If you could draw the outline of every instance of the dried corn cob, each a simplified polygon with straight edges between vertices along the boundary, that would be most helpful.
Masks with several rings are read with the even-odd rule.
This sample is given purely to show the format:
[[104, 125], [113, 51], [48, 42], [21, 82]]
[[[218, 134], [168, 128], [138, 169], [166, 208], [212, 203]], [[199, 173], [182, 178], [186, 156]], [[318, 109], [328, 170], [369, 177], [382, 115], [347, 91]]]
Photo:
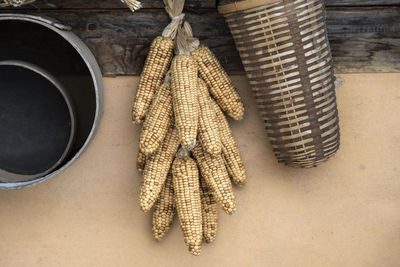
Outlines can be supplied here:
[[222, 155], [213, 155], [206, 153], [201, 145], [197, 144], [192, 152], [196, 159], [200, 169], [202, 175], [206, 181], [218, 203], [220, 203], [225, 211], [229, 214], [234, 214], [236, 207], [236, 203], [230, 179], [224, 164], [224, 159], [223, 161]]
[[170, 64], [172, 58], [174, 43], [172, 39], [170, 38], [160, 36], [155, 38], [152, 44], [142, 72], [137, 90], [136, 97], [132, 112], [132, 119], [134, 123], [140, 124], [144, 119], [153, 97], [156, 90], [161, 84]]
[[192, 158], [188, 157], [183, 159], [175, 158], [172, 168], [173, 181], [175, 196], [176, 207], [180, 223], [184, 236], [184, 240], [190, 251], [193, 255], [199, 255], [201, 250], [202, 236], [202, 225], [201, 202], [200, 196], [199, 175], [196, 163]]
[[153, 224], [152, 231], [154, 238], [160, 241], [165, 235], [169, 230], [175, 214], [174, 189], [173, 191], [172, 173], [169, 173], [159, 197], [155, 205], [155, 209], [153, 213], [153, 217], [152, 222]]
[[196, 63], [192, 57], [184, 54], [176, 56], [175, 57], [172, 62], [171, 69], [171, 79], [172, 77], [171, 85], [173, 100], [174, 111], [176, 127], [177, 127], [181, 143], [181, 145], [187, 149], [191, 150], [196, 142], [197, 131], [198, 127], [199, 108], [198, 101], [198, 72]]
[[212, 104], [216, 113], [218, 124], [222, 145], [222, 153], [225, 160], [226, 166], [229, 174], [233, 181], [238, 185], [246, 183], [247, 181], [246, 173], [242, 158], [240, 154], [240, 151], [231, 131], [229, 124], [223, 113], [216, 102], [212, 100]]
[[136, 167], [139, 172], [143, 172], [144, 168], [145, 168], [146, 160], [147, 159], [146, 155], [139, 150], [138, 153], [136, 163]]
[[237, 92], [230, 79], [210, 49], [204, 46], [200, 46], [199, 48], [192, 52], [192, 55], [195, 59], [198, 64], [199, 68], [200, 77], [205, 81], [211, 93], [223, 110], [231, 117], [236, 120], [240, 120], [244, 115], [244, 107], [240, 97]]
[[221, 153], [221, 147], [222, 147], [218, 128], [218, 124], [215, 111], [211, 103], [211, 98], [209, 94], [208, 89], [206, 85], [203, 80], [199, 78], [198, 80], [200, 116], [199, 117], [199, 140], [203, 147], [206, 152], [215, 155]]
[[140, 203], [141, 209], [145, 212], [149, 211], [154, 204], [158, 197], [161, 191], [166, 179], [169, 170], [174, 157], [178, 149], [179, 145], [179, 141], [178, 134], [176, 129], [171, 127], [168, 132], [163, 143], [161, 144], [156, 153], [147, 159], [145, 168], [143, 174], [144, 181], [143, 182], [140, 189]]
[[203, 177], [200, 177], [201, 196], [202, 206], [202, 211], [203, 233], [203, 237], [208, 244], [214, 241], [216, 236], [218, 223], [218, 213], [217, 204], [213, 195], [211, 191], [208, 187]]
[[143, 124], [142, 132], [140, 136], [139, 147], [142, 152], [147, 155], [150, 155], [154, 153], [160, 145], [164, 139], [168, 131], [172, 118], [173, 114], [172, 107], [172, 99], [170, 87], [169, 83], [163, 83], [158, 89], [147, 114], [146, 119]]

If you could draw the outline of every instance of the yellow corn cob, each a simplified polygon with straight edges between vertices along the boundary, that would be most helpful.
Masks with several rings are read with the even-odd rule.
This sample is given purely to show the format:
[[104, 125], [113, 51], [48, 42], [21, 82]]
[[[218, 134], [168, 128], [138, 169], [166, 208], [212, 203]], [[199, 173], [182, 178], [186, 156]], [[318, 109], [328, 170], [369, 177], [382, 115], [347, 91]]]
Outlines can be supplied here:
[[159, 197], [155, 205], [155, 209], [153, 213], [153, 217], [152, 222], [153, 224], [152, 231], [154, 238], [160, 241], [165, 235], [169, 230], [175, 214], [174, 190], [173, 189], [172, 175], [173, 174], [169, 173]]
[[224, 210], [229, 214], [233, 214], [236, 209], [236, 203], [233, 191], [231, 182], [225, 166], [224, 161], [221, 154], [217, 155], [213, 155], [206, 153], [200, 144], [197, 144], [192, 152], [196, 159], [200, 169], [202, 175], [206, 181], [214, 196], [217, 202], [221, 204]]
[[214, 55], [209, 48], [204, 46], [200, 46], [199, 48], [192, 52], [192, 55], [195, 59], [198, 64], [199, 68], [200, 77], [205, 81], [211, 93], [223, 110], [231, 117], [236, 120], [240, 120], [244, 115], [244, 107], [240, 97], [237, 92], [230, 79]]
[[140, 136], [139, 147], [142, 152], [146, 155], [150, 155], [154, 153], [160, 145], [164, 139], [168, 131], [172, 118], [173, 114], [172, 107], [172, 99], [170, 87], [169, 83], [163, 83], [158, 89], [146, 116], [146, 120], [144, 121], [142, 131]]
[[202, 206], [202, 212], [203, 232], [203, 236], [206, 242], [210, 243], [214, 241], [217, 233], [218, 219], [218, 213], [217, 204], [213, 195], [211, 191], [208, 187], [203, 177], [200, 177], [201, 196]]
[[161, 84], [165, 75], [167, 72], [172, 58], [174, 43], [172, 39], [167, 37], [157, 36], [152, 44], [141, 75], [132, 112], [132, 119], [134, 123], [139, 124], [143, 121], [150, 105], [153, 97], [156, 90]]
[[145, 168], [146, 160], [147, 159], [146, 155], [139, 150], [138, 153], [136, 163], [136, 167], [139, 172], [143, 172], [144, 168]]
[[183, 159], [175, 158], [172, 168], [174, 190], [176, 207], [180, 223], [184, 236], [184, 240], [190, 251], [193, 255], [199, 255], [201, 250], [202, 240], [202, 222], [200, 190], [198, 169], [195, 161], [189, 157]]
[[246, 172], [240, 152], [239, 148], [234, 138], [229, 125], [228, 121], [216, 102], [212, 100], [212, 104], [216, 113], [218, 124], [222, 145], [222, 153], [225, 160], [226, 166], [229, 174], [233, 181], [238, 185], [243, 184], [247, 182]]
[[211, 98], [209, 94], [207, 86], [202, 79], [198, 79], [200, 116], [199, 117], [199, 140], [203, 147], [206, 152], [214, 155], [221, 153], [221, 147], [222, 147], [218, 128], [218, 124], [215, 111], [211, 103]]
[[197, 135], [199, 111], [198, 98], [198, 72], [196, 63], [192, 57], [184, 54], [176, 56], [175, 57], [172, 62], [171, 69], [171, 87], [173, 99], [175, 122], [179, 135], [182, 147], [191, 150], [195, 144]]
[[164, 141], [153, 155], [147, 159], [143, 174], [143, 182], [140, 189], [140, 203], [141, 209], [145, 212], [149, 211], [154, 204], [158, 197], [161, 191], [166, 179], [169, 170], [174, 157], [178, 149], [179, 145], [179, 140], [177, 130], [174, 128], [170, 128]]

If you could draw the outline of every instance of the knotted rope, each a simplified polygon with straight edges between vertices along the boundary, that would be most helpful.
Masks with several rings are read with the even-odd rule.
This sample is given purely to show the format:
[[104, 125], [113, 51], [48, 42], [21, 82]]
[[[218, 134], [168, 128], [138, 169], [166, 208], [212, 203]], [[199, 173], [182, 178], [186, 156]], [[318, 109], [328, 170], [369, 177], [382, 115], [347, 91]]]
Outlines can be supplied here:
[[29, 4], [35, 2], [35, 0], [2, 0], [3, 3], [0, 3], [0, 7], [7, 7], [11, 6], [14, 7], [18, 7], [22, 5]]

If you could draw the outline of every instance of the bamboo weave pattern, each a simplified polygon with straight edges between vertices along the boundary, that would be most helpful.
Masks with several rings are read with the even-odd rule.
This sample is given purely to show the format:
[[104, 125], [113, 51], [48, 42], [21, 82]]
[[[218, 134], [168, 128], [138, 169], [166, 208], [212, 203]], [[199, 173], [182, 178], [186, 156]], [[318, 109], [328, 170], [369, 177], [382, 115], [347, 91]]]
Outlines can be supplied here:
[[231, 30], [256, 99], [258, 108], [262, 115], [266, 130], [278, 161], [294, 167], [312, 167], [334, 155], [338, 148], [340, 139], [331, 52], [328, 41], [325, 20], [325, 8], [322, 0], [282, 0], [261, 5], [259, 1], [249, 1], [240, 1], [245, 8], [238, 10], [237, 5], [231, 4], [220, 7]]

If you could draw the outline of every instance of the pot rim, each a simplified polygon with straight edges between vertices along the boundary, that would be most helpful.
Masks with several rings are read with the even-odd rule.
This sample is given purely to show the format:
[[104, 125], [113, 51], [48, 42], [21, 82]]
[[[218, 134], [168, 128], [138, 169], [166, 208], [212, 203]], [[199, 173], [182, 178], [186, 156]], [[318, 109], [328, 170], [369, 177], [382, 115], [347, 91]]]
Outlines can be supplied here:
[[70, 126], [70, 134], [69, 139], [64, 151], [56, 163], [52, 165], [49, 169], [40, 173], [29, 175], [14, 173], [10, 172], [0, 169], [0, 181], [5, 179], [7, 183], [14, 182], [23, 182], [44, 176], [50, 173], [60, 165], [66, 158], [71, 150], [76, 134], [76, 115], [73, 103], [70, 97], [66, 91], [63, 85], [51, 74], [42, 68], [34, 64], [25, 61], [19, 60], [5, 60], [0, 62], [0, 66], [10, 66], [24, 68], [36, 73], [48, 81], [61, 93], [69, 111], [71, 125]]
[[85, 151], [89, 144], [93, 139], [98, 129], [104, 109], [104, 88], [101, 71], [93, 54], [81, 39], [71, 31], [71, 27], [62, 24], [56, 20], [48, 17], [24, 14], [2, 13], [0, 16], [0, 22], [5, 20], [12, 21], [25, 21], [41, 25], [57, 33], [69, 43], [78, 53], [88, 68], [92, 79], [95, 90], [96, 108], [95, 114], [91, 130], [84, 143], [82, 146], [71, 159], [59, 168], [43, 177], [31, 181], [11, 183], [0, 183], [0, 189], [17, 189], [39, 183], [55, 176], [67, 168]]

